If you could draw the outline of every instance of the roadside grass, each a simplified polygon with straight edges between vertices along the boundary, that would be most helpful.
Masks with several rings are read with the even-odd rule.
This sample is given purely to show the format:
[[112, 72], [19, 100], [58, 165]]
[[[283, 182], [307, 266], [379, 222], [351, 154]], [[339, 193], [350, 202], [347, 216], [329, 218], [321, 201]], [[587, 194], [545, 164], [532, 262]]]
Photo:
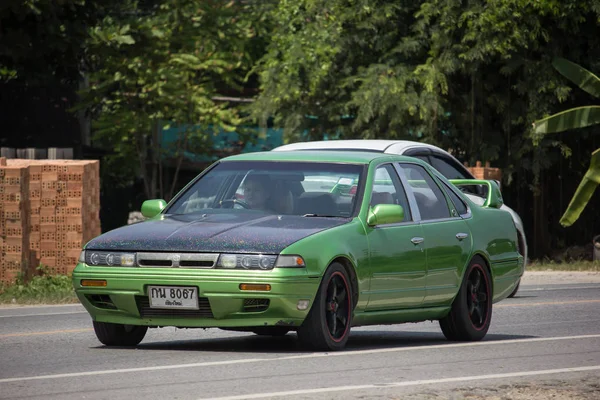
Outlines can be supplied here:
[[[40, 268], [41, 276], [34, 276], [28, 283], [19, 278], [16, 283], [8, 285], [4, 284], [0, 284], [0, 304], [15, 304], [22, 305], [45, 304], [54, 304], [77, 303], [78, 301], [73, 289], [72, 284], [71, 277], [64, 275], [48, 275], [44, 269]], [[573, 271], [600, 272], [600, 261], [585, 261], [557, 262], [549, 260], [537, 260], [527, 264], [526, 271]]]
[[45, 275], [41, 276], [34, 276], [29, 282], [25, 283], [19, 278], [16, 283], [10, 285], [0, 284], [0, 304], [18, 304], [22, 305], [33, 304], [53, 304], [76, 303], [78, 300], [74, 292], [70, 276], [62, 275], [50, 276], [52, 275]]
[[580, 260], [568, 262], [557, 262], [550, 260], [537, 260], [530, 263], [526, 266], [526, 271], [570, 271], [593, 272], [600, 272], [600, 260], [592, 261]]

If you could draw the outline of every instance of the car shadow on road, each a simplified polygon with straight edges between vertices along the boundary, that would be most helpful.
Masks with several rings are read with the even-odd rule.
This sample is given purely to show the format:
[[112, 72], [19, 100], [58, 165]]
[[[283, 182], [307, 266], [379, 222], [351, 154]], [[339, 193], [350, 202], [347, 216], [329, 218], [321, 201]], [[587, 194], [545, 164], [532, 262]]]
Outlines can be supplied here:
[[[303, 353], [311, 353], [315, 350], [305, 348], [299, 343], [295, 332], [291, 332], [286, 335], [278, 337], [258, 336], [250, 334], [240, 334], [240, 336], [230, 336], [221, 338], [163, 341], [142, 343], [136, 347], [137, 351], [180, 351], [258, 353], [296, 354]], [[445, 339], [441, 332], [387, 331], [368, 330], [352, 332], [345, 351], [354, 351], [409, 347], [424, 347], [455, 343]], [[524, 339], [534, 337], [525, 335], [514, 335], [488, 334], [484, 340], [489, 341]], [[116, 348], [98, 347], [106, 350]]]

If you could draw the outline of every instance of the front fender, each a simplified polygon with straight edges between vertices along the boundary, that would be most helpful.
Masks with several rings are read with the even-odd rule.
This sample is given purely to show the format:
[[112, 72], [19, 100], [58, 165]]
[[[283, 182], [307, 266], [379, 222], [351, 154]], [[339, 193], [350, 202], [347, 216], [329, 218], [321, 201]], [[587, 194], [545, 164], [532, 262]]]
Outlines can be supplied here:
[[366, 299], [360, 299], [360, 291], [367, 287], [369, 279], [368, 273], [369, 257], [368, 241], [362, 224], [358, 218], [354, 219], [346, 224], [322, 231], [307, 237], [296, 242], [284, 249], [281, 254], [299, 255], [303, 257], [309, 277], [316, 279], [321, 278], [330, 264], [338, 258], [345, 258], [352, 265], [357, 278], [359, 298], [357, 308], [361, 307], [362, 302], [366, 303]]

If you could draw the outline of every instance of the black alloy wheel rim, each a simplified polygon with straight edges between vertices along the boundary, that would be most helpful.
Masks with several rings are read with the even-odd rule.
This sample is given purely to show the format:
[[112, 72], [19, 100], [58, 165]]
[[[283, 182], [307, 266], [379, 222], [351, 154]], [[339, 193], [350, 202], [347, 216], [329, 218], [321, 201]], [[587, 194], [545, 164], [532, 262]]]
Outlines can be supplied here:
[[489, 293], [488, 283], [481, 266], [476, 265], [470, 273], [467, 283], [467, 305], [471, 322], [474, 328], [478, 330], [483, 329], [486, 325], [488, 317]]
[[345, 278], [341, 273], [337, 272], [330, 278], [327, 288], [326, 297], [326, 318], [327, 328], [331, 339], [337, 342], [341, 341], [344, 337], [348, 329], [350, 308], [350, 299], [348, 295], [348, 286]]

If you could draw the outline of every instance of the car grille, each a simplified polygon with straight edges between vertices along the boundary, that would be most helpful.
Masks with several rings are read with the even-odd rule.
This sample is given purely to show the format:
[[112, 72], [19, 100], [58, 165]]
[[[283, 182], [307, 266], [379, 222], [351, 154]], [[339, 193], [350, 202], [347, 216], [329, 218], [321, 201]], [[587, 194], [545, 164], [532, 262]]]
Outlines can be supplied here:
[[164, 267], [187, 268], [213, 268], [218, 258], [219, 254], [209, 253], [149, 253], [139, 252], [137, 255], [137, 265], [140, 267]]
[[149, 298], [146, 296], [136, 296], [136, 301], [139, 313], [142, 318], [161, 317], [169, 317], [180, 318], [184, 317], [191, 318], [214, 318], [208, 298], [202, 297], [199, 298], [199, 309], [195, 310], [185, 309], [158, 309], [150, 307]]

